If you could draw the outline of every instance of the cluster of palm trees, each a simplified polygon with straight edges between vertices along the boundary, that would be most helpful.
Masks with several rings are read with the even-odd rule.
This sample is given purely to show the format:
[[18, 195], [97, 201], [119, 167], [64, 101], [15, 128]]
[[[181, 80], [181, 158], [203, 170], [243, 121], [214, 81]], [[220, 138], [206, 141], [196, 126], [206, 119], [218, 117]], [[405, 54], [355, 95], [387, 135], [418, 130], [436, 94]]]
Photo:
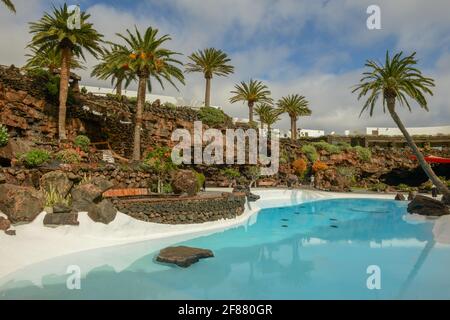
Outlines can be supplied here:
[[[101, 62], [94, 67], [91, 75], [103, 80], [110, 79], [119, 98], [122, 94], [122, 89], [134, 81], [138, 81], [138, 93], [134, 131], [133, 160], [137, 161], [141, 160], [141, 142], [142, 118], [147, 90], [151, 92], [156, 81], [164, 90], [164, 84], [168, 83], [176, 88], [178, 83], [185, 84], [184, 73], [202, 72], [206, 80], [205, 107], [211, 107], [211, 83], [213, 76], [226, 76], [234, 73], [234, 67], [229, 64], [231, 60], [225, 52], [212, 48], [197, 51], [188, 57], [189, 62], [185, 65], [176, 58], [182, 54], [165, 48], [165, 44], [172, 39], [167, 35], [159, 35], [158, 30], [148, 27], [143, 34], [136, 27], [134, 31], [126, 30], [126, 35], [116, 34], [123, 43], [104, 42], [103, 36], [97, 32], [89, 21], [90, 15], [81, 11], [80, 28], [69, 28], [67, 22], [71, 14], [65, 4], [58, 8], [54, 7], [52, 14], [46, 13], [39, 21], [30, 23], [30, 31], [32, 38], [29, 47], [33, 53], [28, 56], [27, 68], [46, 68], [51, 72], [60, 69], [59, 113], [58, 122], [59, 140], [66, 141], [66, 129], [65, 127], [70, 70], [83, 67], [80, 59], [85, 60], [84, 52], [87, 51]], [[237, 85], [232, 93], [231, 103], [242, 101], [248, 103], [250, 123], [253, 122], [253, 115], [256, 110], [262, 123], [272, 126], [283, 112], [288, 113], [292, 121], [292, 139], [296, 139], [296, 123], [299, 116], [310, 115], [311, 111], [307, 107], [308, 103], [303, 96], [294, 95], [279, 99], [278, 108], [273, 107], [273, 100], [267, 87], [261, 81], [252, 80], [248, 83], [243, 82]], [[101, 45], [106, 43], [108, 49]]]
[[[142, 123], [142, 114], [145, 101], [146, 89], [152, 90], [152, 85], [155, 80], [164, 88], [164, 81], [177, 88], [176, 81], [184, 84], [183, 63], [175, 58], [181, 54], [162, 47], [171, 39], [168, 35], [159, 36], [157, 29], [148, 28], [142, 35], [137, 29], [133, 32], [128, 30], [126, 35], [117, 34], [124, 44], [109, 43], [110, 49], [102, 48], [103, 36], [95, 30], [92, 23], [88, 22], [90, 15], [82, 11], [80, 28], [70, 29], [67, 23], [70, 15], [66, 4], [58, 8], [54, 8], [52, 14], [45, 13], [39, 21], [30, 23], [30, 31], [33, 36], [29, 46], [33, 52], [28, 62], [29, 66], [47, 67], [49, 70], [60, 69], [59, 117], [58, 122], [60, 140], [66, 139], [65, 121], [70, 69], [81, 67], [80, 58], [85, 60], [84, 51], [88, 52], [96, 58], [100, 57], [101, 63], [94, 68], [92, 74], [101, 79], [111, 78], [119, 96], [123, 85], [127, 86], [131, 81], [138, 80], [138, 95], [134, 141], [133, 160], [140, 160], [140, 138]], [[436, 175], [421, 153], [406, 129], [396, 111], [396, 102], [411, 110], [410, 99], [418, 103], [420, 107], [428, 111], [428, 104], [425, 96], [433, 94], [431, 89], [434, 85], [434, 80], [423, 76], [416, 66], [417, 60], [414, 53], [408, 56], [398, 53], [391, 58], [387, 52], [384, 64], [368, 60], [366, 66], [369, 70], [363, 73], [363, 77], [353, 92], [359, 92], [358, 99], [368, 96], [362, 111], [369, 110], [371, 117], [377, 102], [381, 99], [383, 103], [383, 110], [387, 109], [392, 118], [402, 132], [425, 172], [444, 196], [444, 202], [450, 203], [450, 193], [448, 189]], [[249, 109], [249, 118], [252, 122], [254, 111], [258, 114], [261, 121], [270, 127], [278, 120], [281, 113], [287, 113], [291, 119], [292, 139], [296, 140], [296, 128], [298, 117], [311, 115], [306, 98], [296, 94], [281, 98], [274, 107], [269, 88], [260, 81], [251, 80], [236, 85], [230, 103], [246, 102]], [[205, 106], [209, 108], [211, 100], [211, 83], [213, 76], [226, 76], [234, 72], [234, 67], [230, 65], [230, 60], [224, 51], [211, 48], [196, 52], [188, 57], [190, 61], [186, 66], [186, 72], [202, 72], [206, 80]], [[10, 11], [15, 12], [15, 8], [11, 0], [0, 0]]]

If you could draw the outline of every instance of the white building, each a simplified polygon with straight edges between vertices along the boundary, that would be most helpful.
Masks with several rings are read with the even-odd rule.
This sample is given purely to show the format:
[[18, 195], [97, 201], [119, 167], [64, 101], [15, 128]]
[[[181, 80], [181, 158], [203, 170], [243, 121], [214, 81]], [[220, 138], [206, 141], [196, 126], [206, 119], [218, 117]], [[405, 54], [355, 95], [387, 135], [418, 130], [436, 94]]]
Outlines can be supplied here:
[[299, 129], [298, 132], [300, 137], [307, 137], [316, 138], [325, 136], [325, 131], [323, 130], [304, 129], [303, 129]]
[[[437, 127], [417, 127], [407, 128], [409, 134], [413, 136], [424, 135], [433, 136], [446, 135], [450, 135], [450, 126], [441, 126]], [[401, 131], [397, 128], [385, 128], [373, 127], [366, 128], [366, 135], [379, 136], [402, 136]]]
[[[184, 105], [184, 99], [181, 97], [177, 98], [169, 96], [158, 95], [152, 94], [146, 94], [146, 101], [151, 103], [159, 99], [161, 102], [161, 104], [167, 103], [171, 103], [180, 106]], [[94, 94], [94, 95], [105, 96], [108, 94], [115, 94], [115, 90], [110, 88], [95, 87], [89, 86], [80, 86], [86, 88], [87, 92]], [[137, 98], [137, 91], [129, 90], [122, 90], [122, 95], [123, 95], [129, 98]]]

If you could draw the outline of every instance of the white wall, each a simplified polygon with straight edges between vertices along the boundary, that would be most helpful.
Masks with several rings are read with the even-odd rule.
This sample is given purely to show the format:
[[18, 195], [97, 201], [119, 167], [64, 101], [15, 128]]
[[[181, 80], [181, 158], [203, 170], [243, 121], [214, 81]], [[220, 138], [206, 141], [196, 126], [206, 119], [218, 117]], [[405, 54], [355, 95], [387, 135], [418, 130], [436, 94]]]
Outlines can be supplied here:
[[[432, 136], [443, 135], [450, 135], [450, 126], [442, 126], [438, 127], [423, 127], [407, 128], [408, 132], [412, 135], [428, 135]], [[370, 127], [366, 128], [366, 135], [374, 135], [373, 132], [378, 130], [378, 135], [383, 136], [400, 136], [402, 135], [401, 131], [397, 128], [385, 128]]]
[[321, 130], [320, 130], [303, 129], [299, 130], [299, 136], [302, 137], [311, 137], [315, 138], [325, 136], [325, 131]]
[[[183, 98], [177, 98], [169, 96], [158, 95], [150, 94], [146, 94], [146, 101], [151, 103], [159, 99], [163, 105], [165, 103], [170, 103], [174, 104], [178, 106], [183, 105]], [[85, 86], [81, 85], [80, 87], [86, 87], [87, 91], [95, 95], [107, 96], [105, 94], [114, 94], [116, 90], [109, 88], [95, 87], [89, 86]], [[137, 97], [137, 91], [129, 90], [122, 90], [123, 95], [130, 98]]]

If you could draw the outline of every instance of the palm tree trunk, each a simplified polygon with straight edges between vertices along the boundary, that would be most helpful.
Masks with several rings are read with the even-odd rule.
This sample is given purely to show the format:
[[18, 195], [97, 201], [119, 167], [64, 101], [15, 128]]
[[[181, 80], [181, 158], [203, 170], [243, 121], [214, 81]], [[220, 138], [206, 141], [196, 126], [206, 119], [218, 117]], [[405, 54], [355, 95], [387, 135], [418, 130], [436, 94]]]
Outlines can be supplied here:
[[444, 184], [436, 175], [429, 164], [428, 164], [412, 138], [403, 124], [400, 118], [395, 110], [395, 98], [387, 98], [387, 104], [390, 114], [394, 121], [397, 125], [404, 136], [409, 146], [418, 160], [422, 168], [428, 177], [432, 182], [436, 186], [440, 193], [444, 195], [443, 201], [449, 204], [450, 198], [450, 192]]
[[206, 82], [205, 99], [205, 105], [206, 107], [210, 107], [211, 103], [210, 101], [211, 99], [211, 79], [210, 77], [206, 77]]
[[118, 80], [117, 78], [116, 91], [116, 95], [120, 98], [122, 98], [122, 85], [123, 79], [119, 78]]
[[58, 124], [59, 140], [62, 141], [67, 140], [66, 131], [66, 124], [65, 126], [66, 119], [67, 107], [66, 105], [68, 96], [69, 86], [70, 72], [70, 68], [71, 58], [72, 52], [70, 48], [62, 48], [62, 59], [60, 75], [60, 80], [59, 103], [59, 111]]
[[297, 121], [296, 117], [291, 117], [291, 138], [292, 142], [295, 142], [297, 140], [297, 136], [296, 121]]
[[254, 102], [248, 102], [249, 112], [249, 121], [251, 125], [253, 122], [253, 117], [254, 111], [253, 112]]
[[142, 122], [142, 118], [146, 97], [146, 86], [148, 78], [143, 76], [139, 77], [138, 91], [137, 102], [135, 122], [134, 138], [133, 155], [133, 161], [141, 161], [141, 136]]

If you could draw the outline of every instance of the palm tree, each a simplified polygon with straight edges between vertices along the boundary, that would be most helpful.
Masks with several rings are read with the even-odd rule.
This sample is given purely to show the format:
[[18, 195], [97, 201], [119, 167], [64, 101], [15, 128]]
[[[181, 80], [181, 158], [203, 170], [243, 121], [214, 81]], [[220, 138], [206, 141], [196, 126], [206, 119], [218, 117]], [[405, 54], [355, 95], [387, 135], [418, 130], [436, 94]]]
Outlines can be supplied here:
[[280, 99], [278, 102], [278, 108], [281, 113], [287, 113], [291, 120], [291, 139], [293, 142], [297, 140], [297, 125], [298, 117], [305, 116], [311, 116], [312, 112], [308, 107], [309, 103], [304, 96], [296, 94], [294, 95], [289, 95]]
[[9, 0], [1, 0], [4, 5], [11, 11], [15, 13], [16, 13], [16, 10], [14, 4]]
[[423, 76], [420, 70], [416, 69], [417, 60], [414, 53], [408, 56], [404, 57], [402, 52], [396, 54], [391, 58], [387, 51], [384, 65], [368, 59], [365, 65], [369, 70], [363, 73], [363, 77], [352, 92], [359, 92], [358, 100], [369, 94], [369, 96], [364, 105], [360, 115], [367, 109], [372, 117], [375, 106], [380, 97], [383, 101], [383, 111], [388, 110], [392, 118], [404, 136], [409, 146], [417, 158], [421, 166], [429, 178], [444, 196], [443, 202], [450, 203], [450, 193], [448, 189], [436, 175], [429, 164], [426, 161], [412, 138], [403, 124], [395, 109], [397, 100], [401, 106], [405, 106], [411, 111], [409, 99], [417, 102], [420, 107], [428, 111], [428, 106], [425, 94], [433, 95], [430, 88], [434, 87], [434, 80]]
[[116, 57], [118, 65], [127, 65], [130, 69], [138, 78], [138, 94], [136, 112], [134, 136], [133, 157], [133, 161], [140, 161], [141, 157], [141, 140], [142, 118], [146, 95], [147, 86], [150, 93], [152, 90], [152, 85], [151, 78], [155, 78], [164, 90], [163, 80], [168, 82], [177, 89], [174, 79], [184, 84], [184, 78], [183, 71], [177, 66], [183, 63], [177, 60], [173, 56], [181, 54], [161, 47], [163, 44], [171, 39], [168, 34], [158, 37], [158, 29], [148, 27], [143, 37], [136, 27], [134, 34], [127, 29], [127, 36], [116, 34], [126, 42], [126, 46], [121, 46]]
[[226, 76], [230, 74], [234, 73], [234, 67], [228, 64], [231, 60], [226, 53], [221, 50], [213, 48], [208, 48], [194, 53], [188, 57], [191, 62], [186, 64], [186, 72], [199, 72], [203, 73], [206, 80], [205, 101], [205, 106], [210, 108], [211, 102], [211, 82], [213, 75], [222, 76]]
[[61, 52], [62, 61], [61, 62], [60, 82], [59, 103], [59, 116], [58, 120], [59, 138], [62, 141], [67, 139], [65, 126], [67, 106], [68, 88], [70, 75], [71, 63], [73, 56], [85, 60], [83, 50], [89, 51], [95, 58], [101, 50], [100, 44], [102, 36], [93, 28], [93, 24], [86, 22], [91, 16], [83, 11], [80, 15], [80, 28], [69, 28], [67, 21], [68, 21], [71, 15], [69, 12], [66, 3], [65, 5], [58, 8], [54, 7], [52, 14], [46, 12], [42, 18], [37, 22], [30, 23], [30, 32], [33, 36], [29, 46], [38, 48], [38, 52], [45, 52], [53, 49]]
[[258, 116], [261, 123], [261, 128], [263, 128], [263, 125], [266, 124], [268, 128], [267, 127], [268, 131], [270, 131], [273, 124], [280, 120], [280, 112], [271, 105], [269, 104], [264, 103], [257, 105], [255, 109], [255, 112]]
[[116, 90], [116, 94], [120, 99], [122, 96], [122, 87], [127, 88], [131, 82], [136, 79], [135, 74], [131, 72], [128, 65], [118, 63], [118, 60], [120, 60], [122, 47], [118, 45], [111, 44], [111, 49], [109, 50], [104, 47], [101, 58], [101, 62], [95, 66], [91, 74], [91, 77], [96, 77], [101, 80], [106, 80], [111, 78], [111, 83]]
[[[40, 50], [35, 47], [31, 47], [32, 54], [26, 54], [26, 57], [28, 57], [27, 64], [25, 65], [25, 69], [30, 70], [43, 68], [48, 70], [52, 75], [57, 70], [61, 69], [62, 61], [61, 51], [56, 48], [48, 48], [48, 50]], [[85, 69], [82, 65], [81, 61], [74, 56], [71, 60], [70, 69]]]
[[250, 123], [253, 123], [253, 115], [254, 113], [253, 108], [256, 103], [267, 103], [269, 104], [273, 102], [273, 98], [270, 98], [271, 93], [266, 85], [265, 85], [260, 81], [251, 79], [249, 83], [242, 82], [239, 84], [235, 85], [235, 91], [230, 92], [235, 95], [230, 99], [230, 103], [235, 103], [240, 101], [247, 102], [249, 109], [249, 117]]

